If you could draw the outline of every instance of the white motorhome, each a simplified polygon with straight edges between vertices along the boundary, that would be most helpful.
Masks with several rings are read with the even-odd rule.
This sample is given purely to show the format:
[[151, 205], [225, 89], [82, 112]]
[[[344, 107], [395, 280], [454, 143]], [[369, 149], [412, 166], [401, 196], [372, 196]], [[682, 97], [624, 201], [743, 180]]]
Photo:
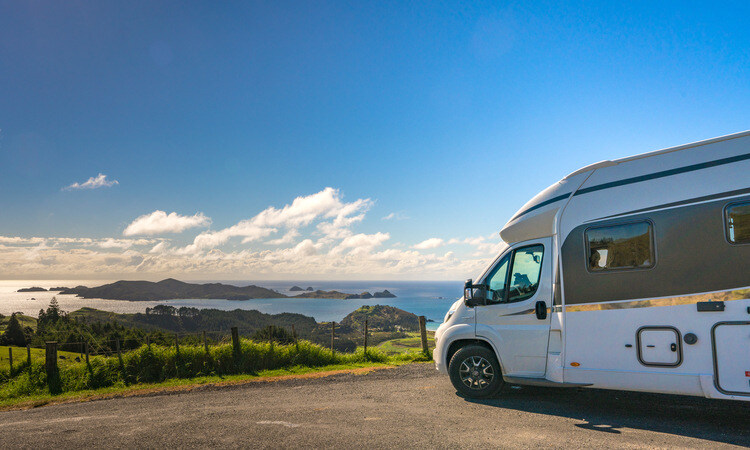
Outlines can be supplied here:
[[505, 383], [550, 386], [572, 386], [691, 395], [723, 399], [750, 400], [750, 132], [745, 132], [613, 161], [604, 161], [580, 169], [538, 194], [518, 211], [499, 233], [508, 245], [478, 279], [466, 283], [463, 298], [453, 304], [435, 335], [436, 345], [433, 356], [438, 370], [449, 375], [459, 393], [473, 398], [495, 395]]

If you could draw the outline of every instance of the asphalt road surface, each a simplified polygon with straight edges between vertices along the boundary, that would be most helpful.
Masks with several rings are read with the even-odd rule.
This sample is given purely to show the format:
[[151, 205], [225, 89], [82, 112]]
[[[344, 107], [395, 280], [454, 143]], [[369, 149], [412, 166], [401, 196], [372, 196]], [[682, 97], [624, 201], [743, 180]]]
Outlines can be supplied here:
[[750, 403], [732, 402], [696, 398], [594, 390], [531, 388], [512, 389], [498, 398], [482, 401], [470, 401], [458, 396], [447, 378], [437, 373], [432, 364], [414, 364], [362, 375], [344, 374], [309, 380], [289, 380], [200, 390], [177, 394], [115, 399], [49, 406], [31, 410], [0, 412], [0, 440], [2, 448], [136, 447], [141, 448], [183, 447], [250, 447], [259, 448], [302, 447], [452, 448], [529, 447], [709, 447], [750, 445]]

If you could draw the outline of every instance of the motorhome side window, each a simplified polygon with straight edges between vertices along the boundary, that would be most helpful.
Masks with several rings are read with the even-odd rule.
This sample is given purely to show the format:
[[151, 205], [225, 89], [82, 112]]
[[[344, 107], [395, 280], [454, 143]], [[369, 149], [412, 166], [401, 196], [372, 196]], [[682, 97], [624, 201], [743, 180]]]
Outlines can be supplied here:
[[750, 202], [730, 205], [726, 208], [727, 239], [733, 243], [750, 243]]
[[513, 255], [513, 260], [509, 285], [508, 302], [513, 302], [525, 300], [533, 296], [538, 287], [541, 271], [544, 248], [542, 245], [536, 245], [516, 250]]
[[501, 261], [497, 263], [491, 274], [487, 279], [486, 283], [489, 287], [488, 299], [488, 303], [495, 303], [503, 301], [505, 299], [507, 275], [510, 255], [506, 255]]
[[488, 303], [511, 302], [521, 301], [530, 298], [535, 292], [539, 284], [544, 248], [541, 244], [519, 248], [498, 262], [491, 273], [486, 279], [485, 284], [489, 285]]
[[647, 221], [592, 228], [586, 230], [586, 235], [588, 263], [588, 269], [593, 272], [603, 272], [611, 270], [636, 269], [648, 268], [654, 266], [653, 232], [651, 223]]

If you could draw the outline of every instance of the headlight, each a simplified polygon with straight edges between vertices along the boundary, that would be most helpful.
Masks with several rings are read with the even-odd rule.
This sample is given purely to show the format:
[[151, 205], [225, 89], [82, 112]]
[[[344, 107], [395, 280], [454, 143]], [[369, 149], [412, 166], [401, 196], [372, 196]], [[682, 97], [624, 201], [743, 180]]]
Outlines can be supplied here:
[[448, 321], [452, 316], [455, 312], [455, 310], [449, 310], [446, 315], [444, 319], [444, 323]]

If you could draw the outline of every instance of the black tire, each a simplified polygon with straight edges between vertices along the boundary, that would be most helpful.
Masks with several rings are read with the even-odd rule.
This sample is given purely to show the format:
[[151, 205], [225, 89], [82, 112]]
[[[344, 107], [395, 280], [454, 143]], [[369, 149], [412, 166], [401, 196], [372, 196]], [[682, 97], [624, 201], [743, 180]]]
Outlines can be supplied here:
[[458, 392], [463, 396], [471, 398], [486, 398], [496, 395], [504, 386], [501, 369], [494, 352], [484, 346], [476, 345], [467, 345], [458, 350], [452, 357], [449, 364], [449, 373], [451, 381]]

